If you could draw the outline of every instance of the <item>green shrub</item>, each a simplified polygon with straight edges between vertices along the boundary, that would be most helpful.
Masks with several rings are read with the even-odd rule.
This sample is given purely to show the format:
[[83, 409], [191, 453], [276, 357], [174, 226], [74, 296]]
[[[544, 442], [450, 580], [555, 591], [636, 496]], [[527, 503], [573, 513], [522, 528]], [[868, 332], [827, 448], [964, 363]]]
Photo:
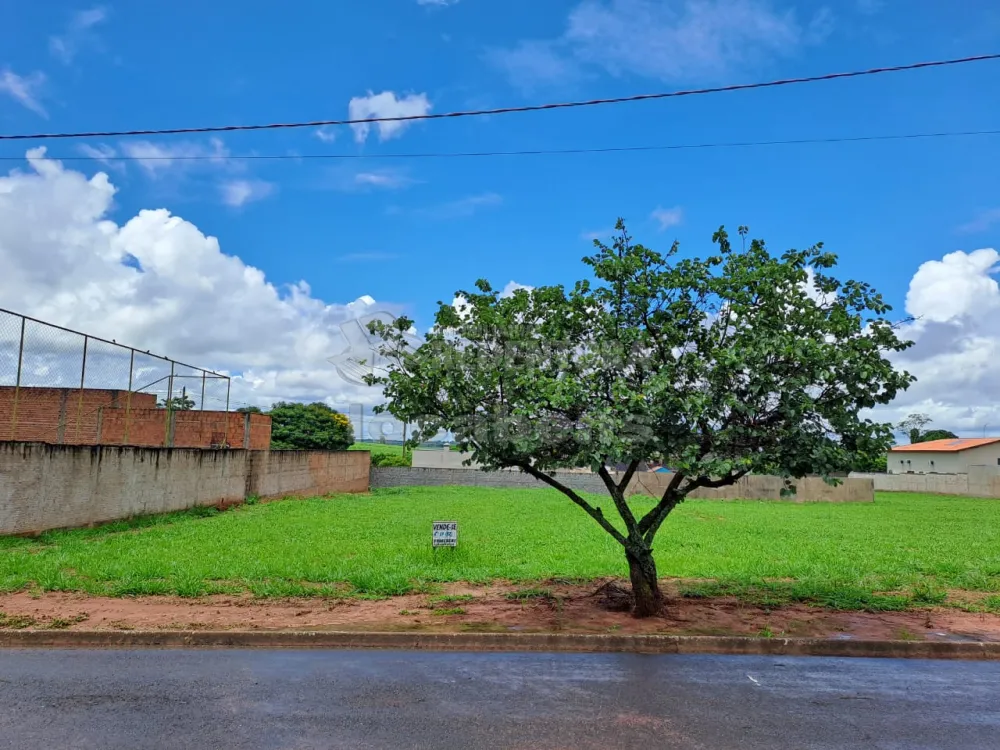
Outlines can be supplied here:
[[375, 453], [373, 452], [371, 456], [371, 465], [377, 467], [407, 467], [411, 466], [411, 459], [409, 454], [403, 455], [387, 453]]

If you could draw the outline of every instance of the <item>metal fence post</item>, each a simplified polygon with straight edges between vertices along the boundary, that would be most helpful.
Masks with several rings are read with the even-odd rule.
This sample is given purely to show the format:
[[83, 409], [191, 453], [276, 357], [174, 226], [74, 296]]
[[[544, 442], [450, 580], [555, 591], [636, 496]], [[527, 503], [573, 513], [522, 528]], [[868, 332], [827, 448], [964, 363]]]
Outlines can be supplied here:
[[128, 384], [128, 388], [126, 398], [126, 405], [123, 436], [123, 445], [128, 445], [128, 438], [130, 417], [131, 399], [133, 384], [135, 349], [130, 347], [130, 363]]
[[166, 409], [166, 425], [164, 439], [164, 443], [165, 447], [170, 447], [171, 442], [170, 438], [172, 417], [172, 394], [175, 372], [175, 362], [171, 360], [171, 368], [168, 383], [167, 395], [165, 403]]
[[75, 442], [79, 445], [80, 439], [80, 430], [81, 426], [85, 379], [88, 344], [89, 337], [84, 334], [83, 354], [83, 358], [81, 370], [80, 389], [77, 414]]
[[[229, 428], [229, 420], [230, 402], [231, 380], [228, 376], [226, 379], [227, 385], [227, 392], [225, 410], [225, 430], [224, 445], [227, 449], [229, 446], [228, 434]], [[244, 450], [248, 448], [248, 446], [244, 446]]]
[[16, 440], [17, 418], [19, 396], [22, 374], [24, 346], [26, 320], [22, 315], [21, 320], [21, 327], [15, 389], [14, 399], [12, 412], [11, 431], [10, 440]]

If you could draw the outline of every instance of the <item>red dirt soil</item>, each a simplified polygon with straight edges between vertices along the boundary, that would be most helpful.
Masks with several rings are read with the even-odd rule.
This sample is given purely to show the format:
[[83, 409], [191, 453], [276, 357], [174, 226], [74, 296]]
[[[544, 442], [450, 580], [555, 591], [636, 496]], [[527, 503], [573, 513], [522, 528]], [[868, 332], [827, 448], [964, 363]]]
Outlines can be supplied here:
[[511, 601], [507, 595], [526, 590], [526, 586], [446, 584], [438, 594], [414, 594], [377, 601], [348, 598], [256, 599], [249, 597], [215, 596], [192, 599], [176, 597], [107, 598], [68, 593], [17, 593], [0, 595], [0, 629], [139, 630], [283, 630], [473, 632], [541, 632], [714, 635], [752, 635], [776, 637], [810, 637], [864, 640], [953, 640], [1000, 641], [1000, 616], [939, 607], [899, 612], [845, 612], [798, 605], [770, 609], [744, 604], [730, 598], [686, 599], [670, 594], [663, 616], [638, 620], [626, 613], [603, 610], [594, 583], [582, 585], [545, 585], [551, 596]]

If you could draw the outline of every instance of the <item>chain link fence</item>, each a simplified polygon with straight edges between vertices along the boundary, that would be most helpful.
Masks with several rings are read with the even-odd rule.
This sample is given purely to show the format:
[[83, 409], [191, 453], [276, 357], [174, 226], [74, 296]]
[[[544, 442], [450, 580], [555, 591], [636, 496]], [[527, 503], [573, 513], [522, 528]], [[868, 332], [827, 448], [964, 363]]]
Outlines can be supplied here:
[[234, 447], [244, 443], [242, 416], [233, 413], [230, 406], [231, 384], [228, 376], [0, 309], [0, 440], [86, 445], [122, 445], [200, 447]]

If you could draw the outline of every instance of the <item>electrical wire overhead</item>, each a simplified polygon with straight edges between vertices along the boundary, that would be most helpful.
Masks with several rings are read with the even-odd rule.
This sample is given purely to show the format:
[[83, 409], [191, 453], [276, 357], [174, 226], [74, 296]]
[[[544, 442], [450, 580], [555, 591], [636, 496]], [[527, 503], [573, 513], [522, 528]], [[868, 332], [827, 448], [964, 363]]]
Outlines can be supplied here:
[[1000, 53], [932, 61], [854, 71], [724, 86], [635, 95], [630, 96], [490, 109], [457, 111], [445, 113], [355, 119], [325, 120], [300, 122], [111, 131], [95, 131], [0, 135], [0, 141], [69, 139], [76, 138], [122, 137], [193, 134], [307, 128], [445, 119], [577, 108], [768, 88], [949, 66], [1000, 59]]
[[[915, 133], [751, 141], [719, 142], [555, 149], [500, 150], [471, 152], [423, 152], [368, 154], [242, 154], [222, 156], [214, 155], [141, 156], [113, 155], [86, 156], [74, 155], [45, 155], [49, 159], [64, 161], [96, 161], [100, 162], [141, 161], [216, 161], [242, 160], [257, 161], [351, 160], [434, 159], [518, 156], [575, 155], [709, 149], [873, 142], [930, 139], [956, 137], [1000, 135], [1000, 129], [985, 130], [949, 131]], [[24, 161], [24, 155], [0, 156], [0, 161]]]
[[[193, 154], [185, 156], [59, 156], [46, 154], [46, 158], [62, 161], [144, 161], [284, 161], [398, 159], [460, 159], [491, 156], [570, 156], [584, 154], [614, 154], [650, 151], [683, 151], [719, 148], [746, 148], [764, 146], [797, 146], [826, 143], [862, 143], [882, 141], [907, 141], [934, 138], [954, 138], [979, 135], [1000, 135], [1000, 129], [994, 130], [954, 130], [926, 133], [905, 133], [882, 135], [835, 136], [827, 138], [793, 138], [771, 141], [723, 141], [712, 143], [674, 143], [639, 146], [599, 146], [592, 148], [556, 148], [524, 149], [513, 151], [435, 151], [387, 154], [234, 154], [226, 156], [211, 154]], [[0, 161], [24, 161], [24, 155], [16, 156], [0, 156]]]

